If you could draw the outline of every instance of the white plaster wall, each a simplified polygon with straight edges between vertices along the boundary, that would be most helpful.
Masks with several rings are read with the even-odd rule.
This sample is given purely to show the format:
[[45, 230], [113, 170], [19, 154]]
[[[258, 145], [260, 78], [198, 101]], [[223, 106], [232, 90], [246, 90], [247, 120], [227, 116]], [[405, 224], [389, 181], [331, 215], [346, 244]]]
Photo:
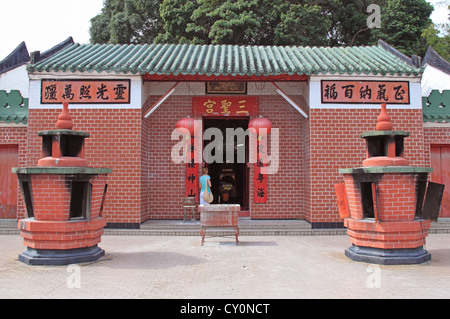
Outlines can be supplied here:
[[429, 96], [432, 90], [438, 90], [442, 93], [443, 90], [450, 90], [450, 75], [434, 67], [427, 64], [427, 65], [423, 74], [422, 81], [422, 96], [427, 97]]
[[26, 69], [26, 65], [24, 65], [4, 73], [0, 75], [0, 90], [4, 90], [8, 92], [12, 90], [19, 90], [23, 98], [29, 98], [29, 82], [28, 73]]

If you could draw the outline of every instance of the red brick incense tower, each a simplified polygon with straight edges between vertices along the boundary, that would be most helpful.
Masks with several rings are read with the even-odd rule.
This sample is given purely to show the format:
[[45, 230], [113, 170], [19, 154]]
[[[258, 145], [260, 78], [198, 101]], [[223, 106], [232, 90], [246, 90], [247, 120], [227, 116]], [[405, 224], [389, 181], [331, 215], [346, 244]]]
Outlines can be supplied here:
[[88, 168], [88, 162], [84, 157], [84, 140], [89, 137], [89, 133], [72, 130], [73, 126], [72, 120], [68, 110], [68, 104], [64, 104], [64, 108], [58, 119], [55, 130], [44, 131], [37, 134], [42, 137], [43, 158], [39, 160], [37, 167], [21, 168], [14, 168], [12, 172], [17, 174], [24, 197], [28, 218], [18, 221], [18, 227], [28, 249], [19, 256], [19, 260], [30, 265], [63, 265], [95, 261], [104, 256], [104, 250], [98, 247], [107, 220], [101, 216], [107, 188], [107, 174], [113, 171], [107, 168]]
[[345, 184], [336, 185], [340, 212], [352, 245], [345, 253], [351, 260], [382, 264], [417, 264], [428, 260], [432, 257], [424, 248], [426, 238], [430, 224], [430, 219], [436, 219], [440, 204], [439, 195], [434, 186], [443, 186], [436, 184], [428, 183], [428, 173], [433, 172], [431, 168], [410, 166], [409, 161], [404, 158], [404, 139], [409, 136], [409, 132], [395, 131], [386, 110], [386, 105], [382, 105], [382, 109], [375, 131], [364, 133], [360, 136], [366, 140], [367, 150], [367, 158], [363, 162], [363, 166], [358, 168], [341, 169], [340, 173], [344, 176]]

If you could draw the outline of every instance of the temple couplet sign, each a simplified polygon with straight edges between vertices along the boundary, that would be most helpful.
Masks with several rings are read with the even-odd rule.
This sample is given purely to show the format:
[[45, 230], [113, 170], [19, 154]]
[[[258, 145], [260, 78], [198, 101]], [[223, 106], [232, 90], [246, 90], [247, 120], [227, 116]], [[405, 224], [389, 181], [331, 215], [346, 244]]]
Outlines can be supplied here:
[[258, 136], [257, 151], [257, 161], [254, 167], [254, 191], [255, 191], [254, 195], [255, 203], [266, 203], [268, 194], [268, 176], [263, 168], [267, 168], [268, 164], [268, 160], [266, 151], [265, 151], [264, 147], [268, 143], [263, 143], [263, 139], [267, 139], [267, 136], [262, 136]]
[[321, 98], [323, 104], [329, 103], [346, 104], [379, 104], [383, 103], [390, 104], [410, 104], [410, 98], [409, 81], [357, 81], [335, 80], [323, 80], [321, 83]]
[[72, 104], [130, 104], [130, 80], [42, 80], [41, 85], [41, 104], [59, 104], [63, 102], [68, 102]]
[[246, 96], [202, 96], [202, 97], [193, 97], [193, 111], [194, 115], [203, 116], [256, 116], [258, 113], [258, 97]]
[[195, 152], [197, 151], [195, 147], [195, 137], [186, 139], [187, 157], [187, 162], [185, 165], [185, 197], [194, 197], [197, 203], [199, 200], [199, 165], [195, 161]]

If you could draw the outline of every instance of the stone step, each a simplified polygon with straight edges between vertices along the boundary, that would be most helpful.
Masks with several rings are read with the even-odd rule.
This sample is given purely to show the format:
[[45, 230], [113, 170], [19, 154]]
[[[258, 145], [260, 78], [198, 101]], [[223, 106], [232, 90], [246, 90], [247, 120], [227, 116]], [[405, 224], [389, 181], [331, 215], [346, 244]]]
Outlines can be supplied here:
[[[291, 229], [241, 229], [240, 227], [239, 236], [314, 236], [345, 235], [347, 230], [343, 229], [317, 229], [316, 230], [308, 229], [299, 230]], [[105, 229], [105, 235], [116, 236], [195, 236], [200, 236], [200, 229], [161, 229], [129, 230]], [[233, 230], [207, 230], [207, 236], [228, 236], [233, 237]]]
[[431, 224], [432, 228], [434, 226], [449, 226], [450, 224], [450, 218], [440, 218], [439, 217], [438, 222], [432, 222]]
[[432, 222], [431, 225], [429, 232], [430, 233], [450, 233], [450, 218], [439, 218], [438, 222]]
[[[239, 221], [240, 236], [308, 236], [347, 235], [346, 228], [332, 229], [311, 229], [311, 225], [306, 220], [249, 220], [245, 219]], [[179, 220], [172, 221], [162, 220], [152, 220], [146, 222], [141, 225], [141, 229], [136, 230], [120, 229], [105, 229], [104, 234], [113, 236], [117, 235], [130, 236], [199, 236], [200, 232], [201, 226], [199, 221], [188, 221], [184, 222]], [[0, 235], [17, 235], [21, 232], [17, 229], [17, 220], [0, 220]], [[430, 234], [437, 233], [450, 233], [450, 218], [442, 218], [437, 223], [433, 222], [429, 231]], [[208, 230], [208, 235], [218, 236], [233, 235], [231, 231], [212, 230]]]
[[[254, 229], [272, 229], [277, 230], [281, 229], [283, 230], [287, 229], [291, 230], [306, 229], [311, 229], [311, 225], [307, 221], [301, 220], [239, 220], [239, 227], [241, 230]], [[151, 230], [178, 229], [183, 230], [187, 229], [194, 230], [200, 230], [201, 227], [199, 219], [195, 221], [191, 220], [184, 221], [176, 220], [171, 221], [163, 220], [151, 220], [142, 224], [140, 228], [142, 230]]]
[[0, 229], [5, 228], [17, 228], [17, 220], [13, 219], [1, 219], [0, 222]]
[[[313, 232], [309, 223], [303, 220], [257, 220], [241, 219], [239, 222], [239, 236], [292, 236], [311, 235]], [[177, 220], [151, 220], [142, 224], [140, 230], [127, 230], [105, 229], [105, 234], [114, 235], [129, 235], [152, 236], [199, 236], [201, 227], [199, 220], [189, 220], [185, 221]], [[233, 232], [229, 230], [217, 229], [208, 229], [207, 234], [213, 236], [232, 236]]]
[[13, 219], [1, 219], [0, 222], [0, 235], [15, 235], [20, 233], [18, 229], [17, 228], [17, 220]]

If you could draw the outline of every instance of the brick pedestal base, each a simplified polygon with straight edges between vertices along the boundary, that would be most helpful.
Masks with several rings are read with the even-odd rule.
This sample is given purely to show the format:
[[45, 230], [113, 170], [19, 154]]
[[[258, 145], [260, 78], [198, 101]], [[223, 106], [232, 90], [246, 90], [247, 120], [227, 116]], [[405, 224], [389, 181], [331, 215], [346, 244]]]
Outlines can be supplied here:
[[96, 261], [102, 257], [103, 257], [105, 253], [103, 249], [99, 248], [97, 245], [93, 247], [75, 249], [63, 250], [49, 250], [33, 249], [28, 247], [26, 251], [19, 255], [19, 261], [20, 261], [29, 265], [48, 265], [61, 266], [65, 265], [89, 262]]
[[378, 222], [367, 220], [356, 220], [349, 218], [344, 221], [352, 246], [344, 253], [352, 260], [372, 263], [389, 265], [410, 264], [417, 264], [428, 260], [432, 257], [427, 251], [423, 249], [430, 225], [430, 221], [421, 220], [390, 222]]
[[26, 251], [19, 255], [19, 260], [30, 265], [66, 265], [75, 263], [90, 262], [95, 261], [104, 256], [104, 251], [96, 246], [101, 242], [101, 237], [106, 224], [106, 220], [100, 216], [90, 221], [37, 221], [33, 219], [26, 219], [19, 221], [20, 234], [24, 239], [24, 243], [27, 247]]
[[68, 264], [95, 261], [104, 256], [104, 251], [97, 247], [100, 242], [107, 221], [101, 214], [106, 192], [107, 175], [110, 169], [79, 167], [62, 168], [42, 167], [33, 168], [16, 168], [27, 204], [28, 218], [19, 220], [18, 227], [27, 250], [19, 256], [19, 260], [30, 265], [64, 265]]
[[422, 263], [431, 259], [431, 255], [422, 247], [407, 249], [383, 249], [368, 247], [362, 247], [353, 245], [344, 252], [346, 256], [355, 261], [386, 265], [395, 265], [418, 264]]
[[353, 260], [381, 264], [416, 264], [431, 259], [429, 253], [423, 249], [430, 225], [430, 221], [420, 219], [420, 208], [424, 198], [419, 196], [422, 183], [427, 183], [428, 168], [406, 167], [368, 167], [343, 170], [350, 214], [350, 218], [345, 218], [344, 222], [352, 246], [346, 250], [346, 255]]

